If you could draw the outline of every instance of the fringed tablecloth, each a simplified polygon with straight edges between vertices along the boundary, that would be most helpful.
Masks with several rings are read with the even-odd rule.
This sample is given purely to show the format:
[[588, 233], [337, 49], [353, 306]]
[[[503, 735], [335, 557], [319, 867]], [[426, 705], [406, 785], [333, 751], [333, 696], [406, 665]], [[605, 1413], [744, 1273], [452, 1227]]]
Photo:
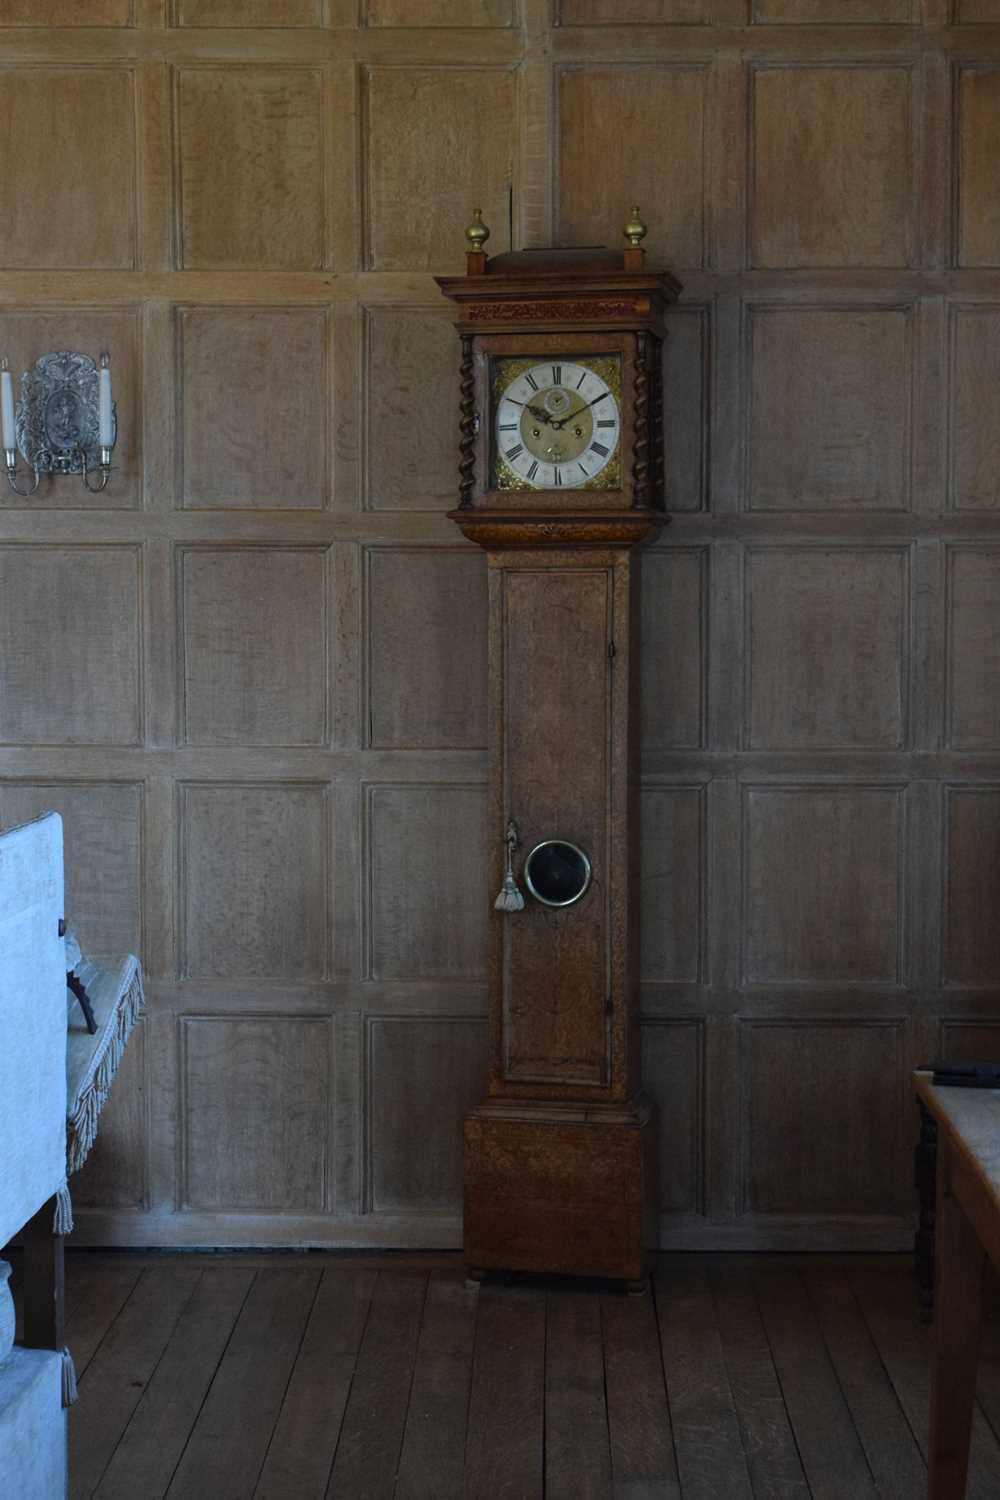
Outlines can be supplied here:
[[96, 1035], [88, 1032], [82, 1009], [73, 994], [67, 990], [68, 1017], [67, 1068], [67, 1172], [70, 1176], [82, 1167], [96, 1139], [100, 1114], [123, 1056], [126, 1042], [144, 1006], [143, 977], [139, 960], [131, 954], [109, 969], [82, 957], [75, 966], [75, 975], [84, 985], [92, 1005], [97, 1026]]

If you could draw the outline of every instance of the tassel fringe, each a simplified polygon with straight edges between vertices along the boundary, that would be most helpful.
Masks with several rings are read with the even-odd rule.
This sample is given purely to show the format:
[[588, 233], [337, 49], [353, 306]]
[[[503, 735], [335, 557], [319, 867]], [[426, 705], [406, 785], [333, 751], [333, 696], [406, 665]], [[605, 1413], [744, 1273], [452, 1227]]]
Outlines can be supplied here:
[[495, 909], [502, 912], [515, 912], [523, 910], [525, 904], [523, 895], [516, 885], [512, 877], [508, 876], [505, 880], [503, 886], [494, 903]]
[[76, 1173], [83, 1165], [96, 1139], [99, 1118], [121, 1060], [127, 1040], [144, 1007], [143, 979], [141, 970], [137, 964], [117, 1009], [117, 1026], [91, 1082], [81, 1096], [70, 1124], [67, 1168], [70, 1175]]
[[61, 1373], [62, 1405], [64, 1409], [74, 1404], [78, 1398], [77, 1382], [74, 1362], [68, 1347], [63, 1347], [62, 1352], [62, 1369]]
[[65, 1181], [57, 1191], [53, 1227], [53, 1233], [62, 1236], [66, 1236], [72, 1233], [74, 1225], [73, 1220], [71, 1198], [68, 1185]]

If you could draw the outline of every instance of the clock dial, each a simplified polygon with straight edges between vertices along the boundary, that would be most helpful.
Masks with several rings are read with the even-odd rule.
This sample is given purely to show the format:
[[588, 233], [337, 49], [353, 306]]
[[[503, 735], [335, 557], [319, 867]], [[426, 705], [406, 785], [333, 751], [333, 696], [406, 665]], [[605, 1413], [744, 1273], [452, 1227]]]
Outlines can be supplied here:
[[495, 459], [494, 487], [509, 489], [610, 488], [620, 484], [620, 454], [621, 417], [616, 392], [620, 387], [620, 364], [616, 356], [530, 361], [522, 359], [497, 361], [494, 372], [495, 408], [494, 431]]

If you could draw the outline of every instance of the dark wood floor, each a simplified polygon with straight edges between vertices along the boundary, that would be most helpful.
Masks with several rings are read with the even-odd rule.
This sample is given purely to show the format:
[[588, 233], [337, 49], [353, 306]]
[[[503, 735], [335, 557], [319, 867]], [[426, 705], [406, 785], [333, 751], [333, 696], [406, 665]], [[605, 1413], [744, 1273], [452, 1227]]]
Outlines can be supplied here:
[[[80, 1399], [70, 1416], [71, 1496], [80, 1500], [442, 1500], [809, 1500], [915, 1500], [924, 1494], [929, 1331], [919, 1323], [908, 1262], [897, 1257], [661, 1257], [653, 1296], [631, 1298], [600, 1287], [466, 1284], [456, 1257], [114, 1256], [78, 1252], [68, 1257], [68, 1340], [78, 1367]], [[978, 1500], [1000, 1497], [1000, 1324], [985, 1329], [969, 1494]]]

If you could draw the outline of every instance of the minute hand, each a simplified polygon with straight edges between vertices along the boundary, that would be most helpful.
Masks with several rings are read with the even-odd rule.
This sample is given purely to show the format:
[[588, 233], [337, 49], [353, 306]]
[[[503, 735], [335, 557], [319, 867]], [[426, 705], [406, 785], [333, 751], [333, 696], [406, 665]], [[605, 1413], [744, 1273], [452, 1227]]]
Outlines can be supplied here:
[[552, 422], [553, 428], [558, 430], [564, 427], [567, 423], [576, 419], [585, 411], [605, 398], [610, 393], [604, 392], [563, 419]]

